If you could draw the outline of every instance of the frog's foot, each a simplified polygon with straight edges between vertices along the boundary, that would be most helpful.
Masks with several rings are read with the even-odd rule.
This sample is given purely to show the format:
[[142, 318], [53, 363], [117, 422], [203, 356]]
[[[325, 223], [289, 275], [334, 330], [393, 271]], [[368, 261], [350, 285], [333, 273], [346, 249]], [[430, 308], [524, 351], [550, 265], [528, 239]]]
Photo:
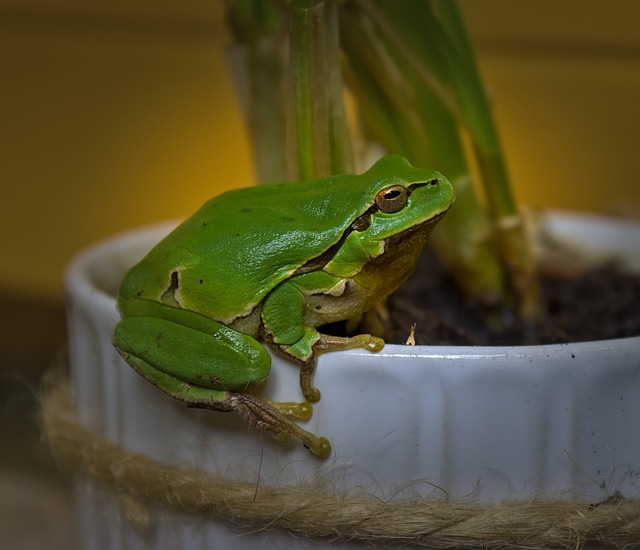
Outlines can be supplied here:
[[[352, 337], [342, 337], [320, 334], [319, 337], [315, 343], [313, 349], [317, 354], [329, 351], [334, 351], [358, 348], [362, 347], [372, 352], [378, 352], [384, 347], [384, 340], [380, 338], [367, 334], [363, 334]], [[319, 401], [320, 397], [320, 392], [313, 384], [313, 377], [317, 361], [315, 355], [312, 358], [302, 363], [300, 371], [300, 386], [305, 399], [312, 403]]]
[[331, 451], [331, 445], [326, 437], [318, 437], [304, 430], [294, 422], [290, 420], [277, 408], [260, 398], [248, 393], [229, 393], [229, 403], [232, 409], [253, 426], [260, 430], [270, 433], [276, 440], [285, 441], [291, 437], [297, 439], [314, 454], [325, 459]]
[[[283, 404], [284, 413], [299, 417], [306, 414], [308, 419], [311, 413], [311, 408], [309, 404], [288, 403], [274, 404], [249, 393], [229, 393], [227, 400], [228, 406], [246, 421], [260, 430], [270, 433], [276, 440], [285, 441], [292, 437], [299, 440], [318, 457], [325, 458], [330, 455], [331, 447], [329, 442], [326, 438], [316, 436], [303, 429], [285, 416], [280, 408]], [[292, 407], [293, 404], [300, 407]]]
[[314, 346], [314, 350], [318, 353], [323, 353], [327, 351], [334, 351], [358, 348], [364, 348], [372, 352], [378, 352], [383, 348], [385, 343], [383, 339], [369, 334], [363, 334], [351, 337], [342, 337], [320, 334], [320, 337]]

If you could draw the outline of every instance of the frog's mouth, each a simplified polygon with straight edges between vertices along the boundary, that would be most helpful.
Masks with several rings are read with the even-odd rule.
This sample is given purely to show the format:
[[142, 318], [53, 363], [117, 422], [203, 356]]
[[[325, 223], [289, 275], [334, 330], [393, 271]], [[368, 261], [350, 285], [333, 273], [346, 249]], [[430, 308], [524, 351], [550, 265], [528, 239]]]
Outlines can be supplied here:
[[436, 226], [445, 215], [449, 209], [449, 206], [448, 208], [425, 221], [421, 223], [389, 237], [384, 240], [385, 249], [389, 246], [396, 246], [405, 241], [412, 240], [418, 236], [424, 239], [425, 243], [434, 227]]

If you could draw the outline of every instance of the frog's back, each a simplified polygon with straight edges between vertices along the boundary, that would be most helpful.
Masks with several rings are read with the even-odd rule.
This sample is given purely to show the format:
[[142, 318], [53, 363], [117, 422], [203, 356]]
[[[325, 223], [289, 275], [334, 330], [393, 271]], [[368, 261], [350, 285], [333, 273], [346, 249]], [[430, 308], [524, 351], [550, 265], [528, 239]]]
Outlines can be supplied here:
[[[320, 255], [338, 241], [349, 224], [366, 209], [368, 188], [352, 184], [358, 176], [337, 176], [308, 183], [278, 183], [232, 190], [212, 199], [190, 218], [185, 221], [151, 251], [145, 260], [146, 266], [137, 273], [135, 267], [128, 276], [132, 293], [136, 286], [147, 291], [141, 298], [158, 300], [172, 285], [177, 302], [183, 307], [224, 322], [249, 313], [270, 291], [308, 261]], [[150, 266], [155, 266], [153, 274], [148, 273]]]

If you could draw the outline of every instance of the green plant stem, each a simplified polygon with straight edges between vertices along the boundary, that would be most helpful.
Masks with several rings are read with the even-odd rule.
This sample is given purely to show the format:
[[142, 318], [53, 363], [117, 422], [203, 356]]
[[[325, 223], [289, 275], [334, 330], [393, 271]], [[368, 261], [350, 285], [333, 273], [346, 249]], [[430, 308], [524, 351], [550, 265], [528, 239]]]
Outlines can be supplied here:
[[347, 173], [353, 171], [353, 162], [342, 95], [342, 83], [340, 71], [337, 10], [335, 0], [292, 0], [291, 5], [290, 69], [291, 79], [291, 130], [295, 165], [291, 171], [294, 178], [303, 181], [335, 173]]
[[[360, 9], [364, 13], [374, 22], [386, 40], [393, 44], [412, 67], [418, 72], [421, 77], [446, 108], [450, 110], [453, 116], [459, 119], [460, 115], [457, 105], [451, 96], [449, 89], [446, 83], [442, 81], [422, 63], [421, 59], [404, 39], [401, 32], [396, 29], [394, 24], [388, 19], [383, 11], [376, 7], [375, 3], [370, 0], [352, 0]], [[393, 5], [389, 5], [389, 9], [393, 9]]]
[[432, 0], [444, 26], [448, 33], [441, 32], [436, 43], [441, 57], [446, 60], [452, 84], [464, 123], [473, 139], [481, 170], [488, 169], [485, 181], [485, 190], [494, 219], [498, 220], [503, 216], [510, 217], [518, 214], [501, 151], [500, 141], [486, 94], [458, 5], [455, 0]]
[[447, 59], [452, 81], [466, 126], [473, 139], [473, 146], [494, 225], [502, 258], [506, 265], [512, 287], [518, 299], [519, 310], [522, 318], [532, 320], [540, 316], [542, 312], [541, 292], [535, 265], [522, 219], [512, 193], [498, 134], [487, 97], [459, 7], [456, 0], [433, 0], [435, 8], [450, 40], [448, 46], [440, 48], [440, 54]]
[[242, 113], [247, 125], [253, 159], [253, 165], [257, 181], [261, 183], [285, 180], [287, 175], [286, 148], [286, 81], [287, 69], [282, 16], [280, 11], [264, 0], [227, 0], [227, 18], [234, 40], [233, 44], [226, 49], [226, 57], [236, 89]]
[[[508, 205], [498, 202], [491, 203], [494, 212], [493, 221], [502, 258], [506, 266], [506, 270], [510, 277], [510, 284], [516, 295], [521, 318], [532, 321], [542, 316], [542, 293], [538, 277], [536, 264], [533, 255], [522, 217], [515, 207], [511, 210]], [[475, 150], [483, 181], [494, 182], [507, 181], [505, 166], [502, 156], [498, 153], [489, 155], [475, 147]], [[484, 187], [491, 186], [486, 182]], [[499, 198], [506, 195], [498, 194]]]

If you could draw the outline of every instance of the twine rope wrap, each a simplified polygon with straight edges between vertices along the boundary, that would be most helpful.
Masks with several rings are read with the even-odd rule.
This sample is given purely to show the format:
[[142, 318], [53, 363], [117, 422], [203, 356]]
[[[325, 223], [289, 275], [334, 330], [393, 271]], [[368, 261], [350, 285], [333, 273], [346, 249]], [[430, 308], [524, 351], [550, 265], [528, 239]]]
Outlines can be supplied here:
[[73, 408], [69, 382], [54, 384], [44, 393], [42, 400], [42, 422], [44, 434], [56, 458], [66, 467], [83, 470], [116, 493], [130, 519], [143, 526], [148, 519], [148, 507], [160, 505], [171, 511], [197, 515], [203, 518], [221, 518], [252, 530], [278, 527], [314, 540], [358, 541], [377, 546], [424, 546], [435, 549], [452, 548], [549, 549], [582, 548], [592, 543], [623, 548], [640, 547], [640, 501], [614, 498], [596, 505], [577, 500], [530, 499], [493, 505], [422, 499], [383, 501], [374, 496], [341, 494], [306, 483], [284, 487], [267, 487], [248, 482], [232, 480], [200, 470], [180, 468], [163, 464], [143, 455], [133, 453], [89, 432], [77, 419]]

